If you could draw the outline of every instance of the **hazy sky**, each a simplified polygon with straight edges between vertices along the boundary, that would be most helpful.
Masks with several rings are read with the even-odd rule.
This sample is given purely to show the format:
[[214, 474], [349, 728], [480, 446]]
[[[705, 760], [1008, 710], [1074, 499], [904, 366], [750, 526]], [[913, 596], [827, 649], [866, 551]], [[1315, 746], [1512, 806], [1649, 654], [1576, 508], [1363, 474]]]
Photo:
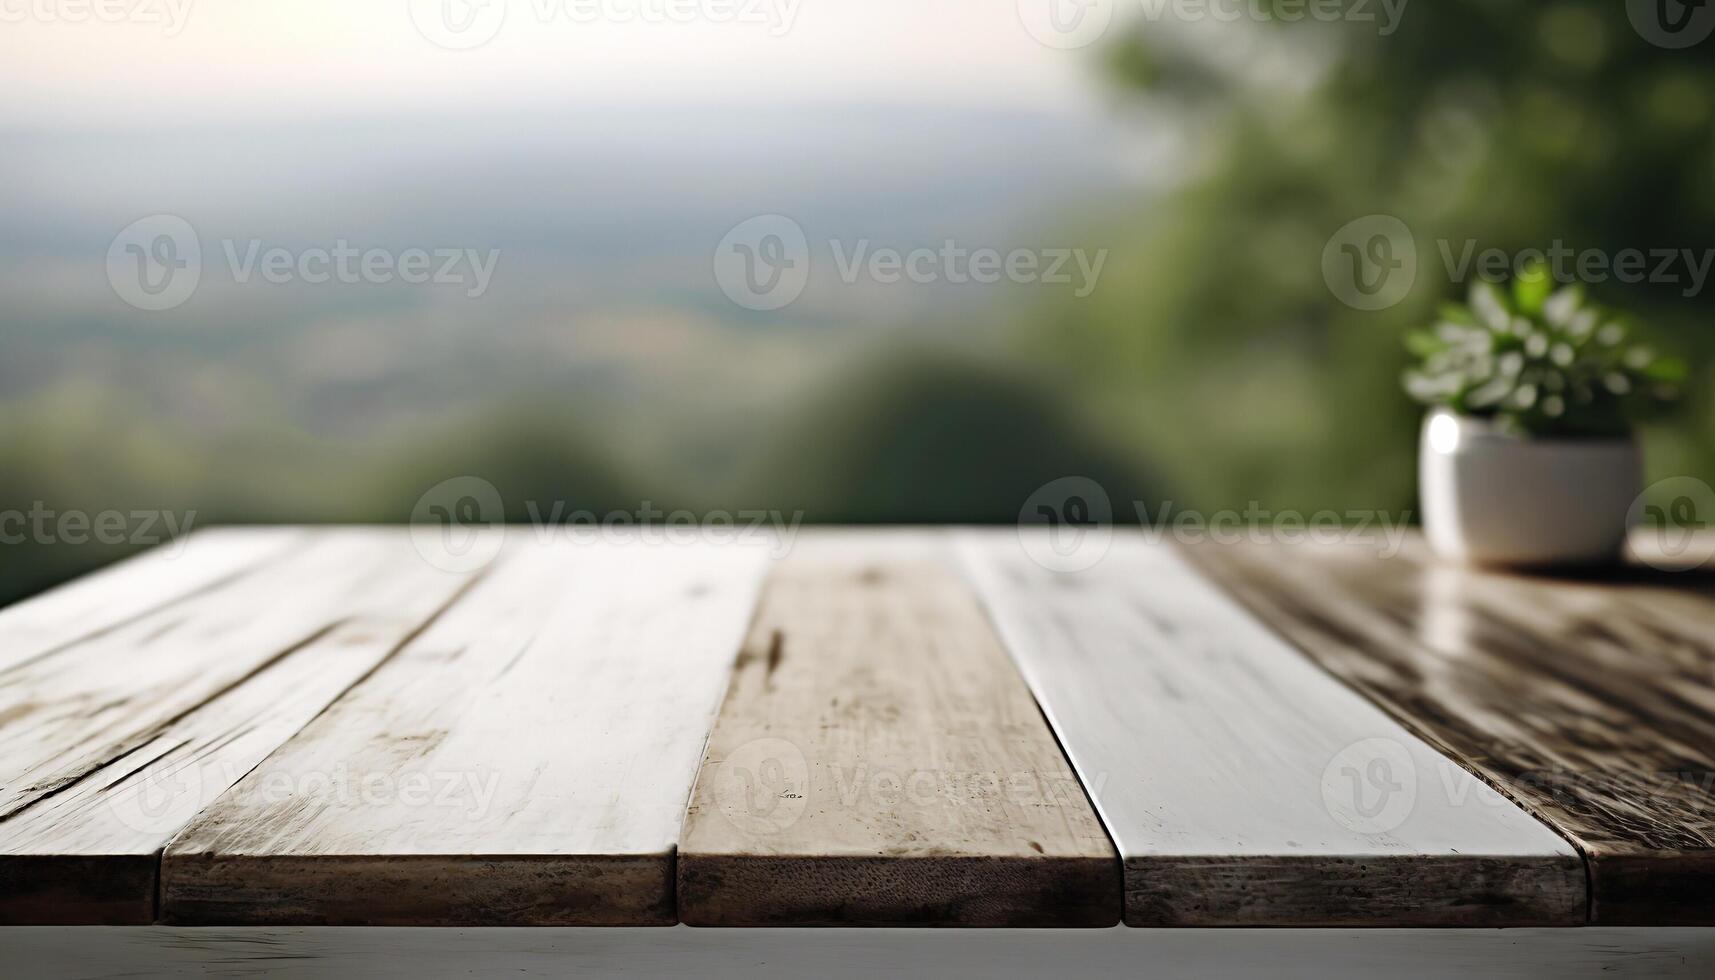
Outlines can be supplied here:
[[[1023, 27], [1014, 0], [0, 0], [0, 123], [74, 127], [410, 113], [470, 113], [560, 104], [629, 105], [644, 103], [903, 103], [1084, 113], [1100, 103], [1089, 49], [1059, 50], [1038, 43]], [[417, 26], [444, 13], [455, 17], [504, 15], [453, 39], [456, 43], [485, 32], [491, 39], [467, 51], [440, 47]], [[134, 21], [69, 20], [88, 2], [133, 12]], [[709, 12], [734, 20], [711, 23]]]

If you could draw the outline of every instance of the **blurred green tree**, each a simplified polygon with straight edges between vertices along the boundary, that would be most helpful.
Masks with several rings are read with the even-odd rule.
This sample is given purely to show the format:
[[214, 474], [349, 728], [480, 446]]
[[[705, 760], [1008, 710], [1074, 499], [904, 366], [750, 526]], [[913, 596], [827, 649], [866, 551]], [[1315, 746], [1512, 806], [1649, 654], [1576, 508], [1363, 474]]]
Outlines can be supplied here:
[[1118, 521], [1134, 520], [1128, 502], [1162, 492], [1157, 479], [1126, 460], [1126, 454], [1104, 443], [1089, 420], [1073, 416], [1062, 393], [1044, 388], [1024, 371], [970, 353], [908, 344], [868, 359], [793, 415], [758, 468], [749, 490], [738, 498], [786, 511], [802, 510], [810, 523], [1014, 523], [1029, 496], [1043, 484], [1067, 475], [1084, 475], [1102, 484], [1113, 499]]
[[[1465, 295], [1443, 258], [1496, 247], [1510, 254], [1560, 243], [1575, 250], [1709, 249], [1715, 222], [1715, 38], [1681, 51], [1657, 47], [1632, 28], [1625, 4], [1605, 0], [1440, 0], [1409, 4], [1393, 32], [1383, 35], [1376, 22], [1265, 19], [1224, 25], [1148, 21], [1106, 53], [1122, 89], [1180, 123], [1185, 176], [1143, 212], [1129, 216], [1130, 245], [1113, 253], [1101, 288], [1087, 300], [1054, 303], [1027, 330], [1029, 347], [1085, 388], [1085, 400], [1104, 416], [1121, 419], [1135, 450], [1170, 473], [1194, 506], [1236, 506], [1254, 497], [1275, 508], [1410, 507], [1417, 410], [1400, 390], [1404, 332], [1429, 322], [1439, 302]], [[1680, 414], [1645, 433], [1652, 475], [1687, 474], [1715, 482], [1715, 403], [1711, 399], [1710, 295], [1682, 282], [1591, 283], [1594, 297], [1635, 313], [1645, 332], [1687, 360], [1692, 368]], [[1322, 277], [1323, 247], [1343, 224], [1374, 213], [1398, 217], [1417, 245], [1416, 282], [1399, 303], [1378, 311], [1355, 310], [1338, 300]]]

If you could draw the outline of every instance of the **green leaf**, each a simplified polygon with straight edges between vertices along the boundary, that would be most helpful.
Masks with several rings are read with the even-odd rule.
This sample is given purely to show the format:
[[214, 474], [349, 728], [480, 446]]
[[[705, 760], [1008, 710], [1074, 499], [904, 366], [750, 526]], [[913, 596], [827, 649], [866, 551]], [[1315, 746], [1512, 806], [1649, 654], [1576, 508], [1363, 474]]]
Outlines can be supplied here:
[[1456, 303], [1444, 303], [1439, 308], [1440, 318], [1455, 324], [1467, 326], [1477, 326], [1476, 320], [1468, 308]]
[[1429, 331], [1417, 330], [1409, 333], [1405, 339], [1405, 346], [1411, 353], [1421, 358], [1427, 358], [1447, 350], [1450, 345], [1439, 336]]
[[1685, 380], [1688, 373], [1687, 365], [1685, 361], [1675, 358], [1657, 358], [1639, 371], [1643, 377], [1655, 382], [1677, 383]]
[[1514, 304], [1519, 311], [1528, 315], [1535, 316], [1543, 312], [1545, 303], [1552, 291], [1553, 283], [1549, 268], [1545, 262], [1538, 261], [1521, 270], [1513, 280], [1512, 289]]
[[1545, 263], [1523, 268], [1507, 287], [1479, 278], [1470, 282], [1468, 306], [1445, 305], [1429, 329], [1409, 332], [1403, 342], [1422, 363], [1402, 379], [1407, 390], [1416, 400], [1489, 419], [1505, 429], [1535, 437], [1603, 437], [1623, 434], [1649, 410], [1669, 403], [1688, 373], [1684, 361], [1657, 357], [1650, 348], [1629, 342], [1634, 330], [1628, 318], [1589, 303], [1580, 283], [1557, 287]]

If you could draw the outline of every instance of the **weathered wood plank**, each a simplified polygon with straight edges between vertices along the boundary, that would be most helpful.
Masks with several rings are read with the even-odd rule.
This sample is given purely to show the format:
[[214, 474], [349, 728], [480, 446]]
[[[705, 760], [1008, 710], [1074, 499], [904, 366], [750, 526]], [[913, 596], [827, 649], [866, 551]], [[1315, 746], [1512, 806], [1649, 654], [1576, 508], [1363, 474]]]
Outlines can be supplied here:
[[90, 639], [147, 613], [258, 568], [304, 535], [301, 531], [282, 528], [202, 529], [177, 542], [154, 548], [0, 611], [0, 671], [11, 669], [73, 643]]
[[70, 786], [146, 744], [174, 720], [242, 682], [261, 668], [355, 615], [385, 612], [390, 594], [365, 598], [375, 579], [403, 560], [416, 561], [399, 532], [368, 529], [323, 531], [270, 565], [267, 574], [243, 576], [81, 642], [0, 673], [0, 819]]
[[846, 925], [1103, 926], [1116, 922], [1120, 901], [1118, 858], [1036, 708], [967, 588], [940, 549], [926, 549], [921, 538], [863, 542], [844, 536], [805, 541], [772, 575], [713, 732], [687, 817], [678, 868], [680, 915], [690, 925]]
[[1005, 639], [1092, 796], [1125, 861], [1126, 922], [1133, 925], [1571, 925], [1583, 920], [1585, 896], [1582, 862], [1566, 843], [1307, 661], [1196, 572], [1169, 545], [1119, 533], [1105, 559], [1086, 571], [1057, 573], [1033, 563], [1011, 531], [965, 535], [967, 565]]
[[[57, 753], [64, 766], [49, 789], [18, 795], [25, 802], [0, 821], [0, 923], [153, 923], [159, 851], [195, 814], [385, 657], [454, 597], [467, 578], [425, 566], [402, 534], [322, 533], [321, 557], [340, 553], [350, 589], [340, 604], [296, 604], [297, 573], [327, 565], [287, 561], [249, 574], [246, 588], [213, 589], [205, 600], [148, 616], [111, 632], [97, 651], [76, 644], [13, 674], [44, 681], [34, 690], [40, 715], [82, 711], [75, 683], [100, 691], [109, 682], [149, 674], [149, 660], [174, 659], [185, 671], [156, 674], [156, 683], [187, 682], [194, 671], [219, 671], [221, 658], [262, 663], [261, 668], [224, 690], [199, 686], [209, 699], [164, 699], [105, 709], [124, 721], [74, 728], [83, 752]], [[240, 631], [237, 618], [261, 616], [260, 604], [303, 615], [269, 633]], [[47, 734], [28, 740], [0, 727], [0, 746], [45, 747]], [[68, 729], [62, 724], [44, 724], [45, 734]]]
[[1439, 563], [1414, 536], [1396, 558], [1381, 559], [1374, 544], [1202, 547], [1195, 556], [1330, 673], [1351, 685], [1577, 843], [1590, 864], [1592, 922], [1604, 924], [1715, 924], [1715, 581], [1707, 570], [1664, 574], [1640, 568], [1603, 578], [1563, 579], [1470, 569]]
[[[469, 577], [436, 571], [418, 557], [401, 534], [369, 542], [369, 553], [353, 564], [370, 572], [363, 587], [352, 592], [343, 608], [306, 610], [310, 640], [282, 636], [285, 653], [239, 684], [150, 731], [132, 748], [0, 822], [0, 923], [88, 924], [146, 923], [154, 920], [159, 855], [164, 845], [202, 809], [387, 656], [456, 596]], [[278, 577], [291, 571], [288, 563], [253, 575], [274, 594], [267, 601], [289, 606], [296, 583]], [[160, 626], [145, 620], [130, 637], [139, 641]], [[196, 634], [194, 620], [181, 629], [184, 636]]]
[[609, 925], [673, 923], [672, 858], [697, 762], [767, 563], [758, 548], [608, 543], [584, 546], [526, 539], [430, 628], [207, 809], [165, 852], [162, 871], [162, 919], [178, 923], [444, 925]]

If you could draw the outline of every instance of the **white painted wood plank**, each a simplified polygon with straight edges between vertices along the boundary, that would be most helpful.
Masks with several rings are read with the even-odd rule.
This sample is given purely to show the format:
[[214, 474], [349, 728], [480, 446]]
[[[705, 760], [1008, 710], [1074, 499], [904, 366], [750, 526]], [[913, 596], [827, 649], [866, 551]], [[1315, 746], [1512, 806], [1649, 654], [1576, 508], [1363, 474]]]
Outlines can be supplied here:
[[1431, 744], [1488, 780], [1573, 843], [1586, 859], [1591, 923], [1611, 925], [1715, 925], [1715, 596], [1707, 576], [1638, 568], [1576, 579], [1476, 569], [1440, 562], [1416, 533], [1383, 560], [1377, 540], [1288, 545], [1205, 544], [1186, 554], [1327, 672], [1360, 692]]
[[179, 923], [480, 924], [645, 924], [673, 922], [672, 857], [698, 761], [767, 564], [766, 549], [741, 545], [546, 542], [528, 538], [512, 541], [498, 566], [439, 621], [212, 805], [165, 853], [162, 875], [162, 919]]
[[[425, 564], [400, 534], [375, 543], [375, 552], [391, 562], [371, 567], [377, 572], [328, 630], [276, 660], [230, 690], [159, 727], [134, 749], [0, 822], [0, 923], [145, 923], [154, 921], [159, 854], [167, 841], [216, 798], [453, 601], [470, 576], [445, 574]], [[284, 596], [289, 583], [273, 583]]]
[[405, 560], [422, 564], [398, 530], [339, 529], [322, 531], [270, 564], [266, 574], [243, 576], [201, 592], [90, 639], [0, 673], [0, 819], [60, 791], [149, 742], [166, 725], [227, 690], [286, 653], [345, 622], [388, 613], [398, 598], [378, 585]]
[[1521, 980], [1604, 980], [1616, 977], [1708, 977], [1715, 974], [1715, 930], [1643, 928], [1529, 929], [1146, 929], [1054, 930], [575, 928], [498, 928], [486, 929], [145, 927], [66, 929], [18, 928], [0, 930], [0, 963], [31, 980], [94, 980], [174, 975], [265, 976], [279, 980], [400, 980], [460, 976], [628, 978], [693, 976], [710, 980], [871, 980], [876, 977], [917, 976], [962, 980], [1037, 980], [1048, 977], [1148, 980], [1152, 978], [1209, 977], [1225, 980], [1324, 980], [1331, 977], [1384, 977], [1388, 980]]
[[1564, 841], [1312, 664], [1205, 579], [1167, 544], [1121, 532], [1104, 560], [1084, 572], [1052, 572], [1030, 560], [1016, 532], [970, 532], [961, 538], [967, 566], [1004, 638], [1092, 796], [1126, 863], [1126, 922], [1136, 925], [1508, 925], [1581, 923], [1586, 908], [1582, 861]]
[[0, 671], [8, 670], [70, 644], [93, 637], [161, 607], [255, 569], [302, 537], [303, 531], [284, 528], [218, 529], [199, 530], [182, 539], [157, 547], [0, 610]]

